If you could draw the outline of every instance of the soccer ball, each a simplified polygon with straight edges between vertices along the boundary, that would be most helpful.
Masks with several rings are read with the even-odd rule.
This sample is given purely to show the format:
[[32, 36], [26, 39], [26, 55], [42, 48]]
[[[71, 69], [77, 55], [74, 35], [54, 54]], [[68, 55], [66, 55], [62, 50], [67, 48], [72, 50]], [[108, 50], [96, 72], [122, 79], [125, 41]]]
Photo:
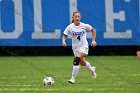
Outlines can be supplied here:
[[54, 84], [54, 79], [51, 77], [45, 77], [43, 81], [43, 84], [47, 86], [53, 86]]

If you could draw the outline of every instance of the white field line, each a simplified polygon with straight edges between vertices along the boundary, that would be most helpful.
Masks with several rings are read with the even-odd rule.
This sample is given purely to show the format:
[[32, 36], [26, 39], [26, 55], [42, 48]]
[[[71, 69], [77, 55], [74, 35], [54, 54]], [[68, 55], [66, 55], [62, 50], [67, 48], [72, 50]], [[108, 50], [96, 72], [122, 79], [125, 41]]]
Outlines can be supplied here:
[[140, 74], [131, 74], [134, 76], [139, 76]]
[[[42, 82], [42, 85], [29, 84], [22, 84], [24, 85], [20, 84], [0, 84], [0, 87], [37, 87], [44, 86]], [[108, 85], [104, 84], [98, 83], [100, 84], [93, 84], [98, 86], [101, 85], [106, 85], [106, 86]], [[126, 82], [116, 82], [121, 84], [124, 83], [128, 83]], [[109, 84], [108, 86], [110, 86]]]
[[0, 77], [0, 79], [5, 79], [12, 78], [14, 79], [17, 78], [15, 79], [20, 78], [26, 78], [26, 76], [19, 76], [15, 77], [17, 76], [12, 77], [8, 76], [10, 77]]
[[[10, 77], [0, 77], [0, 79], [19, 79], [17, 78], [21, 79], [24, 78], [22, 79], [29, 77], [27, 76], [16, 76], [18, 77], [14, 76], [12, 77], [8, 76]], [[131, 74], [131, 76], [140, 76], [140, 74]], [[115, 76], [118, 74], [109, 74], [107, 75]], [[100, 74], [96, 73], [99, 75], [103, 75], [105, 74]], [[59, 75], [58, 77], [60, 77]], [[33, 77], [34, 77], [34, 76], [33, 75]], [[43, 78], [43, 77], [42, 76], [42, 78]]]
[[[8, 84], [4, 85], [5, 84], [1, 85], [0, 86], [1, 87], [6, 87], [4, 88], [9, 87], [38, 87], [43, 86], [43, 84], [41, 85], [32, 85], [24, 84], [25, 85], [16, 84], [18, 85], [14, 84]], [[104, 85], [106, 84], [95, 84], [98, 85]], [[126, 83], [124, 82], [118, 82], [118, 83], [122, 84], [120, 83]], [[109, 84], [108, 86], [110, 86]], [[107, 86], [108, 85], [106, 85], [106, 86]]]
[[40, 91], [40, 90], [44, 91], [42, 90], [51, 91], [58, 90], [56, 89], [49, 89], [45, 88], [47, 89], [34, 88], [22, 88], [18, 89], [14, 88], [5, 88], [1, 89], [0, 87], [0, 91]]
[[[63, 88], [59, 89], [52, 89], [48, 88], [44, 89], [38, 88], [22, 88], [18, 89], [14, 88], [0, 88], [0, 91], [65, 91], [63, 90], [67, 91], [71, 91], [73, 89], [67, 89]], [[127, 91], [134, 90], [132, 91], [137, 90], [139, 91], [140, 89], [129, 89], [117, 88], [111, 89], [105, 88], [101, 88], [93, 89], [90, 88], [86, 89], [78, 89], [74, 91], [96, 91], [94, 90], [99, 91], [111, 90], [116, 91]]]
[[12, 84], [14, 85], [10, 84], [12, 85], [8, 84], [6, 85], [0, 85], [0, 87], [28, 87], [33, 86], [31, 87], [38, 86], [42, 86], [40, 85], [27, 85], [29, 84], [25, 85], [27, 84], [22, 85], [18, 85], [14, 84], [16, 85]]
[[[140, 76], [140, 74], [129, 74], [132, 76]], [[117, 74], [107, 74], [113, 76], [119, 75]], [[104, 74], [100, 74], [98, 75], [102, 75]]]

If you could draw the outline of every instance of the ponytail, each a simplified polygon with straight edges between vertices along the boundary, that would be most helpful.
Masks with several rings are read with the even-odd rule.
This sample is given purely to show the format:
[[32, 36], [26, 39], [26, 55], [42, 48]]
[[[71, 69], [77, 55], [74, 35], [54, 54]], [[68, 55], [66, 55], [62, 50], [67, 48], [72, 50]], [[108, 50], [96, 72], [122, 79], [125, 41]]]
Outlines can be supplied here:
[[74, 20], [72, 19], [71, 23], [74, 23]]

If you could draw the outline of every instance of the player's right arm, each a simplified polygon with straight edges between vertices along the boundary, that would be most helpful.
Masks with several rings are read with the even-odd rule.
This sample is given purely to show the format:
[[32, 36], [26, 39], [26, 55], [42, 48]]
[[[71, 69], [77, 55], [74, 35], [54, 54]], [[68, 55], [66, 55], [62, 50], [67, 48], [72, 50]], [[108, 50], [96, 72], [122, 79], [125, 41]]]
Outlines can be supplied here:
[[65, 35], [63, 35], [62, 40], [62, 44], [63, 46], [67, 46], [66, 43], [67, 36]]
[[63, 46], [67, 46], [66, 42], [67, 36], [69, 33], [69, 26], [67, 26], [63, 33], [62, 42], [62, 43]]

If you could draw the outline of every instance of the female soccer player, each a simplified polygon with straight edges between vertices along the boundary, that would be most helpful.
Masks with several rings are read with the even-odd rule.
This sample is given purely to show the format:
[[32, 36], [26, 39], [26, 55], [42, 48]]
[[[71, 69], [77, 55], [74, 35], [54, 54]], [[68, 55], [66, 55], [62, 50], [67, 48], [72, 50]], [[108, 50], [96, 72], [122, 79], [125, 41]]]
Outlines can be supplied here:
[[80, 22], [81, 16], [80, 17], [80, 12], [77, 11], [73, 13], [72, 22], [70, 25], [68, 25], [64, 31], [64, 34], [62, 38], [62, 44], [63, 46], [67, 46], [65, 40], [66, 42], [67, 36], [67, 35], [71, 35], [72, 37], [72, 46], [73, 52], [75, 57], [73, 63], [73, 67], [71, 79], [68, 81], [69, 83], [74, 84], [75, 82], [76, 77], [78, 73], [80, 67], [79, 64], [86, 67], [89, 71], [91, 71], [93, 78], [96, 78], [96, 74], [94, 65], [93, 68], [88, 61], [87, 63], [86, 59], [85, 61], [85, 56], [88, 55], [88, 43], [86, 37], [86, 31], [91, 31], [92, 33], [92, 41], [91, 45], [94, 46], [96, 45], [95, 38], [96, 31], [88, 24], [87, 24]]

